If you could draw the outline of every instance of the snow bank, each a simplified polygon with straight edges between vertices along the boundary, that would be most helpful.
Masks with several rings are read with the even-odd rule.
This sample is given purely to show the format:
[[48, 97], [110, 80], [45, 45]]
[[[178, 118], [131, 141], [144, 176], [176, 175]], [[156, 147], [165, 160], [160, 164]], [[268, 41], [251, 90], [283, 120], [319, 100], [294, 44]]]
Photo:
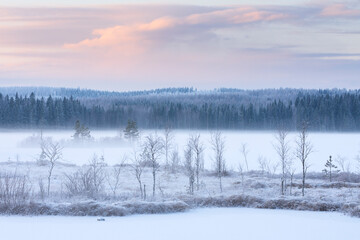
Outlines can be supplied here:
[[144, 201], [129, 201], [110, 203], [106, 202], [88, 201], [84, 201], [73, 203], [38, 203], [32, 202], [27, 204], [12, 206], [0, 205], [0, 214], [13, 215], [52, 215], [75, 216], [123, 216], [137, 214], [156, 214], [182, 212], [190, 209], [210, 207], [228, 208], [235, 207], [243, 207], [265, 209], [276, 209], [299, 210], [303, 211], [342, 212], [352, 216], [360, 217], [360, 205], [356, 203], [346, 204], [326, 202], [324, 201], [315, 201], [279, 198], [275, 199], [264, 199], [257, 197], [246, 195], [235, 195], [231, 196], [199, 197], [184, 196], [175, 201], [150, 202]]

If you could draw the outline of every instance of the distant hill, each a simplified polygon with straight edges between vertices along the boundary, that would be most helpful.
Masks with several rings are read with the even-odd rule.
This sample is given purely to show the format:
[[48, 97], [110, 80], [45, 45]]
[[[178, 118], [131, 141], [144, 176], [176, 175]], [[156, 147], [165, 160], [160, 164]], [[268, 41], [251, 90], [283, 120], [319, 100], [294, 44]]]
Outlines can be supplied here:
[[192, 88], [167, 88], [142, 91], [112, 92], [83, 89], [53, 88], [41, 87], [15, 87], [11, 88], [0, 88], [0, 127], [45, 127], [66, 128], [73, 127], [77, 119], [89, 127], [102, 128], [113, 128], [124, 127], [129, 119], [136, 121], [140, 128], [163, 128], [167, 126], [178, 129], [253, 129], [257, 130], [270, 129], [277, 129], [280, 125], [292, 130], [296, 130], [303, 121], [309, 122], [311, 130], [330, 131], [360, 131], [360, 90], [333, 89], [317, 90], [295, 89], [270, 89], [252, 90], [230, 89], [225, 88], [209, 90], [199, 90]]
[[0, 87], [0, 92], [4, 95], [15, 96], [16, 93], [23, 96], [27, 95], [28, 97], [32, 92], [38, 97], [47, 97], [50, 95], [53, 97], [70, 97], [72, 96], [76, 98], [90, 98], [109, 97], [113, 98], [117, 97], [145, 95], [164, 94], [189, 93], [196, 92], [196, 89], [190, 88], [167, 88], [150, 90], [138, 91], [126, 91], [122, 92], [108, 91], [93, 90], [89, 89], [73, 88], [63, 88], [41, 87]]

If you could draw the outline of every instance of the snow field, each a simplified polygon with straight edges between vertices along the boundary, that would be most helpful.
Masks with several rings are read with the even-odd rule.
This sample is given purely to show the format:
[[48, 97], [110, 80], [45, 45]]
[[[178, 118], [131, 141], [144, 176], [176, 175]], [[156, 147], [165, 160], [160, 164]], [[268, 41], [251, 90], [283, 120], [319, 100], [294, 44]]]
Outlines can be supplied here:
[[64, 240], [77, 240], [81, 239], [92, 240], [104, 239], [108, 240], [117, 239], [138, 240], [142, 239], [157, 240], [169, 240], [200, 239], [213, 240], [218, 239], [237, 240], [241, 239], [254, 240], [266, 240], [270, 239], [285, 240], [289, 239], [296, 240], [316, 240], [320, 239], [335, 240], [341, 239], [352, 240], [358, 240], [359, 234], [360, 219], [348, 217], [339, 213], [278, 210], [235, 208], [212, 208], [210, 209], [198, 209], [183, 213], [151, 215], [136, 215], [125, 217], [107, 217], [104, 222], [99, 222], [96, 217], [20, 217], [16, 216], [6, 217], [0, 217], [1, 235], [3, 239], [9, 239]]

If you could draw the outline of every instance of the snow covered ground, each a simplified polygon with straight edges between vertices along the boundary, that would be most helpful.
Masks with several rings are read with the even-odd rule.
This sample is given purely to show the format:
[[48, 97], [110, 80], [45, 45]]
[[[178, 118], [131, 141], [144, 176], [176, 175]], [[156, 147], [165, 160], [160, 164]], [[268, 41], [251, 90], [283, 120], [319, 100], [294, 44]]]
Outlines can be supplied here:
[[[117, 180], [113, 174], [115, 169], [113, 165], [120, 163], [124, 154], [131, 155], [133, 149], [131, 145], [123, 139], [119, 138], [119, 131], [92, 131], [94, 141], [83, 144], [75, 144], [71, 137], [73, 131], [44, 131], [44, 137], [50, 137], [62, 143], [64, 147], [63, 154], [65, 158], [54, 167], [51, 179], [51, 187], [49, 196], [45, 195], [46, 190], [49, 164], [36, 164], [40, 151], [39, 142], [34, 137], [37, 133], [32, 131], [22, 132], [6, 131], [0, 132], [0, 173], [3, 179], [15, 173], [19, 176], [25, 176], [28, 191], [21, 206], [28, 208], [33, 202], [41, 211], [15, 208], [7, 208], [1, 209], [3, 214], [30, 214], [82, 215], [74, 211], [68, 211], [72, 204], [81, 203], [80, 208], [84, 207], [84, 215], [92, 215], [91, 206], [86, 206], [90, 201], [101, 209], [111, 209], [115, 206], [122, 207], [127, 204], [121, 212], [127, 214], [155, 212], [159, 213], [168, 212], [157, 208], [153, 211], [133, 211], [134, 206], [170, 202], [180, 203], [186, 205], [185, 209], [216, 206], [221, 207], [248, 206], [259, 208], [297, 209], [319, 211], [339, 211], [360, 216], [360, 180], [358, 172], [359, 162], [355, 160], [358, 150], [358, 142], [360, 138], [360, 133], [310, 133], [310, 137], [316, 151], [309, 158], [310, 167], [306, 183], [305, 198], [301, 194], [301, 174], [295, 174], [292, 187], [288, 187], [285, 196], [281, 196], [280, 189], [280, 175], [273, 172], [273, 165], [264, 171], [260, 171], [257, 158], [261, 156], [270, 160], [272, 165], [279, 162], [273, 147], [274, 139], [274, 132], [257, 132], [223, 131], [226, 141], [226, 151], [225, 156], [228, 168], [228, 175], [222, 179], [223, 192], [219, 188], [219, 180], [214, 174], [212, 167], [212, 151], [209, 143], [210, 137], [210, 132], [204, 131], [174, 131], [175, 138], [174, 143], [178, 147], [179, 154], [183, 159], [183, 146], [190, 134], [200, 133], [203, 142], [206, 148], [204, 156], [206, 170], [200, 173], [199, 189], [195, 191], [194, 195], [189, 195], [189, 180], [182, 167], [178, 167], [174, 172], [167, 170], [162, 166], [157, 174], [155, 188], [157, 193], [152, 198], [152, 173], [150, 167], [145, 167], [141, 176], [142, 186], [146, 187], [147, 198], [145, 204], [142, 203], [138, 183], [134, 173], [133, 165], [124, 164], [118, 179], [118, 187], [114, 193], [112, 188]], [[88, 163], [95, 153], [99, 156], [104, 155], [105, 163], [102, 167], [100, 190], [96, 195], [88, 194], [87, 190], [75, 193], [71, 187], [82, 182], [83, 178], [74, 178], [88, 171], [89, 166], [81, 166]], [[347, 158], [351, 173], [346, 171], [334, 176], [334, 182], [330, 184], [328, 180], [321, 171], [330, 154], [334, 156], [341, 155]], [[244, 175], [237, 171], [240, 160], [244, 166], [244, 161], [240, 151], [241, 143], [246, 143], [249, 149], [249, 171], [244, 170]], [[40, 204], [45, 204], [48, 209], [42, 213]], [[297, 133], [291, 133], [289, 140], [294, 141]], [[144, 131], [142, 136], [155, 132], [153, 131]], [[294, 159], [297, 164], [297, 173], [300, 169], [298, 160]], [[162, 132], [158, 130], [157, 134], [161, 136]], [[286, 182], [290, 186], [290, 178]], [[74, 183], [71, 179], [78, 179]]]
[[[249, 165], [249, 170], [259, 170], [258, 158], [262, 157], [273, 163], [276, 163], [277, 157], [273, 145], [275, 141], [275, 132], [267, 131], [263, 132], [257, 131], [223, 131], [226, 141], [225, 157], [229, 168], [237, 169], [239, 162], [242, 157], [240, 149], [242, 144], [245, 143], [249, 151], [248, 159]], [[314, 151], [310, 156], [309, 162], [310, 166], [309, 171], [321, 171], [330, 154], [336, 159], [339, 156], [345, 157], [350, 165], [351, 171], [357, 171], [357, 162], [355, 159], [359, 152], [360, 148], [360, 133], [310, 133], [309, 136], [314, 147]], [[68, 163], [80, 165], [85, 164], [90, 160], [93, 154], [104, 155], [106, 163], [110, 165], [119, 163], [124, 154], [130, 155], [132, 151], [132, 146], [123, 141], [110, 141], [120, 135], [121, 130], [110, 130], [106, 131], [91, 131], [94, 140], [100, 144], [94, 144], [82, 146], [72, 146], [70, 143], [65, 145], [63, 153], [63, 160]], [[38, 158], [40, 151], [39, 144], [31, 140], [26, 142], [31, 136], [38, 135], [40, 131], [6, 131], [2, 130], [0, 133], [0, 162], [10, 161], [14, 162], [19, 161], [34, 161]], [[206, 168], [212, 168], [212, 151], [210, 145], [210, 131], [174, 131], [175, 139], [174, 144], [182, 157], [183, 153], [183, 147], [186, 143], [188, 137], [192, 134], [200, 134], [205, 147], [204, 159]], [[73, 131], [44, 131], [44, 137], [51, 137], [55, 140], [62, 141], [68, 141], [72, 139]], [[289, 135], [289, 140], [294, 148], [294, 141], [298, 134], [294, 132]], [[142, 136], [156, 132], [147, 130], [141, 133]], [[295, 159], [298, 171], [300, 168], [300, 163]], [[163, 131], [157, 130], [157, 135], [162, 136]]]
[[280, 210], [237, 208], [214, 208], [212, 209], [198, 209], [183, 213], [151, 215], [136, 215], [124, 217], [108, 217], [102, 222], [97, 221], [97, 217], [34, 217], [4, 216], [0, 217], [1, 239], [5, 239], [68, 240], [77, 240], [81, 239], [92, 240], [104, 239], [109, 240], [115, 239], [138, 240], [143, 239], [166, 240], [170, 239], [175, 240], [195, 239], [216, 240], [220, 239], [235, 240], [241, 239], [254, 240], [282, 239], [303, 240], [336, 239], [359, 240], [359, 233], [360, 219], [346, 216], [339, 213]]

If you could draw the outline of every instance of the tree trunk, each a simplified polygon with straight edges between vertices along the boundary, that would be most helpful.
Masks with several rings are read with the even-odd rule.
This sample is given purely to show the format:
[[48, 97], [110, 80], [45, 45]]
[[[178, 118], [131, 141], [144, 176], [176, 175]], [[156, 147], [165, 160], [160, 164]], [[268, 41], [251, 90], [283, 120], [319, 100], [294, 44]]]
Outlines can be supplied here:
[[50, 193], [50, 189], [51, 179], [51, 175], [48, 176], [48, 181], [47, 194], [49, 197]]
[[303, 170], [302, 183], [302, 196], [304, 196], [305, 182], [305, 176], [306, 172], [305, 174], [305, 169], [303, 166]]
[[145, 201], [146, 199], [146, 185], [144, 183], [144, 191], [143, 189], [144, 193], [143, 196]]
[[196, 190], [199, 191], [199, 165], [197, 165], [196, 174]]
[[155, 191], [156, 177], [156, 173], [154, 169], [153, 172], [153, 198], [155, 195]]
[[138, 183], [139, 181], [139, 188], [141, 195], [141, 199], [143, 199], [144, 198], [142, 186], [142, 183], [139, 179]]
[[222, 192], [222, 177], [220, 175], [219, 179], [220, 189], [221, 194]]

